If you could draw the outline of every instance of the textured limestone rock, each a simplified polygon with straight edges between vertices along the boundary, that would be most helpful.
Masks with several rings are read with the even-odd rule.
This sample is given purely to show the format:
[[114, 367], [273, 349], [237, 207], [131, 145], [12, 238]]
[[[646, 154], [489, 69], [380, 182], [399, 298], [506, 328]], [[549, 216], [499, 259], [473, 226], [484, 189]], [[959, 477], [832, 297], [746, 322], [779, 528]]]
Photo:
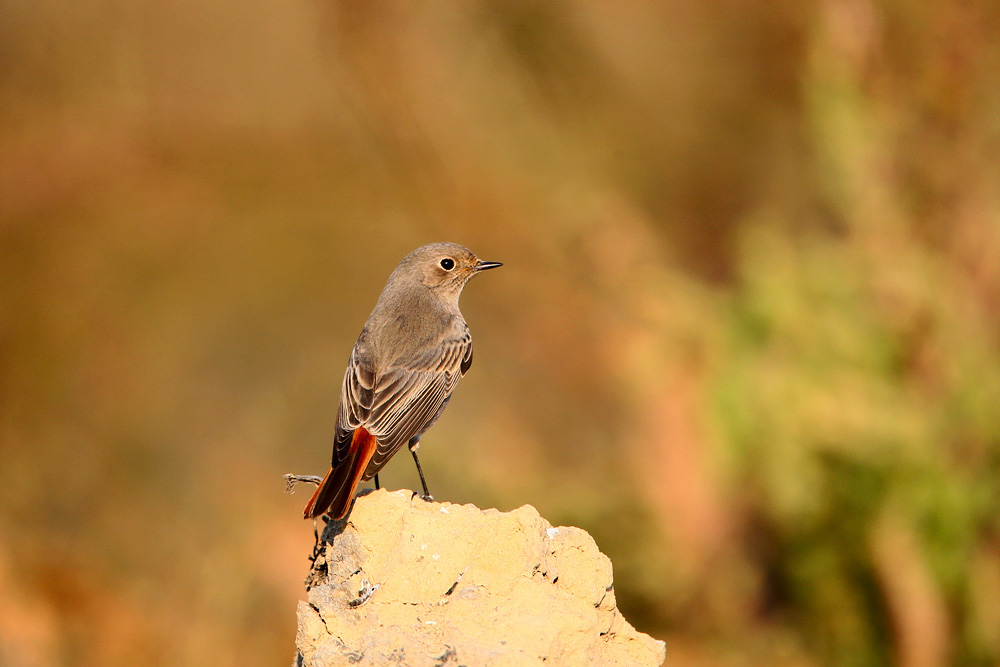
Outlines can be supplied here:
[[571, 527], [553, 527], [528, 505], [509, 513], [412, 499], [409, 491], [388, 492], [382, 489], [359, 498], [346, 522], [328, 525], [327, 540], [332, 542], [319, 555], [309, 578], [309, 601], [298, 603], [297, 666], [326, 667], [337, 665], [496, 666], [660, 665], [664, 659], [665, 644], [633, 629], [616, 609], [611, 563], [585, 531]]

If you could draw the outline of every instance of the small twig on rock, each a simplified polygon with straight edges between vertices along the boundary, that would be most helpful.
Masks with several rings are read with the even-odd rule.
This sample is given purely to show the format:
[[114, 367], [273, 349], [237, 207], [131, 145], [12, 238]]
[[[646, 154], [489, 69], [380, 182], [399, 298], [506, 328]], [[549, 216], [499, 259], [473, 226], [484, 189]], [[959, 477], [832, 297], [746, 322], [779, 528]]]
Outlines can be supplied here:
[[454, 592], [462, 578], [469, 568], [468, 569], [468, 565], [463, 571], [459, 573], [455, 581], [454, 582], [441, 598], [438, 603], [440, 605], [445, 605], [448, 601], [448, 597]]
[[360, 606], [366, 602], [371, 597], [374, 592], [380, 588], [380, 584], [370, 585], [369, 580], [365, 577], [362, 581], [362, 587], [356, 599], [349, 601], [348, 605], [352, 608]]
[[309, 483], [318, 486], [322, 481], [322, 477], [310, 475], [304, 475], [286, 474], [283, 476], [286, 481], [285, 493], [291, 494], [294, 493], [294, 488], [297, 483]]

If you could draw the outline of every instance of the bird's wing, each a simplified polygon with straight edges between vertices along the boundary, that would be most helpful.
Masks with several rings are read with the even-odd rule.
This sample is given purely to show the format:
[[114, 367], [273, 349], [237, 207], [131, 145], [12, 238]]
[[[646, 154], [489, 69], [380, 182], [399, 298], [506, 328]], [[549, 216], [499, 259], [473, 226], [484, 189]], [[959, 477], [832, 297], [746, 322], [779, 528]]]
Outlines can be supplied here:
[[338, 415], [336, 423], [331, 465], [334, 469], [338, 469], [349, 458], [353, 434], [356, 429], [366, 423], [375, 399], [375, 376], [374, 367], [363, 341], [359, 339], [352, 352], [343, 381]]
[[463, 330], [446, 339], [423, 355], [389, 367], [376, 374], [361, 344], [356, 346], [345, 375], [333, 455], [334, 467], [348, 455], [353, 430], [362, 425], [377, 438], [377, 446], [363, 479], [370, 479], [400, 447], [427, 428], [437, 416], [458, 382], [472, 364], [472, 343], [468, 329]]

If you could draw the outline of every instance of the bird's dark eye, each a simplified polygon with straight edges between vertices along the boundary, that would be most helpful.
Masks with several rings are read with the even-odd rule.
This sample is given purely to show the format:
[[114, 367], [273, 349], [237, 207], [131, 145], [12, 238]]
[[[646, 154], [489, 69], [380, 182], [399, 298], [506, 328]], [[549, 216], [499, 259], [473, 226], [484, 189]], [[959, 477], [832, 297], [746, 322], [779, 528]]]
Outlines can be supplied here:
[[441, 267], [449, 271], [454, 268], [455, 262], [450, 258], [445, 258], [440, 261]]

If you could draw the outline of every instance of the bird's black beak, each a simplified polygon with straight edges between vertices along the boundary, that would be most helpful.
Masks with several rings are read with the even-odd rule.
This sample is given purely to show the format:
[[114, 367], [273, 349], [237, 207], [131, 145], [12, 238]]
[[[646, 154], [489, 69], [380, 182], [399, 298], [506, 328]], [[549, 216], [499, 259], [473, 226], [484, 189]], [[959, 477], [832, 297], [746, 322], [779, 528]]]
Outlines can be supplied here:
[[488, 262], [480, 261], [473, 267], [477, 272], [479, 271], [501, 267], [503, 263], [497, 262]]

